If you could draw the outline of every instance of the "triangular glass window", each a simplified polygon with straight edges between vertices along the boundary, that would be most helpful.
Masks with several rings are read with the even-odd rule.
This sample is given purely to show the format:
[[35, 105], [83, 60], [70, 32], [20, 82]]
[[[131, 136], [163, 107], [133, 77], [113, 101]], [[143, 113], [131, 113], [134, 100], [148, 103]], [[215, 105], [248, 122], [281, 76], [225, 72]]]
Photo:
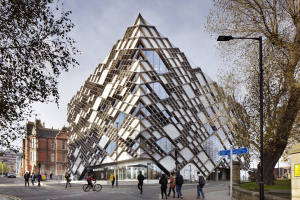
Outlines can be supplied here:
[[139, 48], [144, 48], [143, 44], [140, 42], [139, 41], [137, 48], [138, 48], [141, 49]]
[[152, 66], [155, 71], [160, 74], [162, 73], [166, 73], [169, 72], [167, 68], [164, 63], [160, 57], [157, 53], [156, 51], [143, 51], [144, 54], [147, 59]]

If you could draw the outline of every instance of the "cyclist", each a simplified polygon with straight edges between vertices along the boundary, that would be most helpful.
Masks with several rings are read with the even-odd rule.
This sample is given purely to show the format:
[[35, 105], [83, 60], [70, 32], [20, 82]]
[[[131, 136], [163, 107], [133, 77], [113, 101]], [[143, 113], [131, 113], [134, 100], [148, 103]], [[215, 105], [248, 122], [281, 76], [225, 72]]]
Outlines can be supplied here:
[[93, 187], [93, 183], [91, 182], [96, 180], [93, 179], [93, 174], [90, 174], [87, 179], [88, 184], [94, 191]]

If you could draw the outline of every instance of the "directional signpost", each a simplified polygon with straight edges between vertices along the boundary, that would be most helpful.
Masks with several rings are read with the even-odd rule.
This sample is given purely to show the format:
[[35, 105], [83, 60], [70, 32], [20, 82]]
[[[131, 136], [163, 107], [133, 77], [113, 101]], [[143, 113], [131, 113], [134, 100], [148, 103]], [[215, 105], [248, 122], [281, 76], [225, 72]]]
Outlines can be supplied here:
[[219, 155], [222, 156], [226, 155], [230, 155], [230, 197], [232, 200], [232, 155], [235, 154], [243, 154], [248, 153], [248, 148], [242, 148], [236, 149], [232, 149], [232, 145], [230, 150], [223, 150], [219, 151]]
[[[248, 148], [240, 148], [238, 149], [234, 149], [232, 150], [232, 154], [243, 154], [248, 153]], [[221, 150], [220, 152], [219, 150], [219, 155], [221, 156], [226, 155], [230, 155], [230, 150]]]

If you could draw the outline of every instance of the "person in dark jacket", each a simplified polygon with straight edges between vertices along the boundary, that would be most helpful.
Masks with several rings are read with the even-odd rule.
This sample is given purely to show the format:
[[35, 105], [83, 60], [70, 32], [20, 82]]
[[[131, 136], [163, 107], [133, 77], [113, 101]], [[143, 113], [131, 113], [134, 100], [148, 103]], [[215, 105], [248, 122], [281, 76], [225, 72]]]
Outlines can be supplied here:
[[140, 173], [137, 178], [138, 180], [138, 188], [140, 189], [140, 193], [141, 195], [143, 191], [142, 186], [143, 188], [143, 180], [145, 179], [144, 176], [143, 177], [141, 170]]
[[52, 173], [50, 173], [50, 180], [52, 180]]
[[41, 174], [38, 172], [36, 177], [38, 181], [38, 186], [40, 186], [40, 182], [42, 178]]
[[65, 175], [66, 183], [66, 187], [65, 187], [66, 189], [69, 183], [70, 188], [71, 186], [70, 181], [71, 181], [70, 176], [67, 171]]
[[183, 182], [183, 179], [182, 174], [181, 176], [179, 169], [176, 173], [176, 188], [178, 200], [179, 198], [181, 199], [183, 198], [181, 190]]
[[168, 180], [165, 175], [164, 173], [159, 181], [159, 184], [161, 184], [161, 190], [162, 200], [164, 197], [164, 193], [167, 200], [167, 193], [166, 195], [167, 188]]
[[25, 188], [26, 186], [26, 182], [28, 185], [29, 188], [29, 180], [30, 176], [28, 172], [26, 172], [26, 174], [24, 176], [25, 184]]

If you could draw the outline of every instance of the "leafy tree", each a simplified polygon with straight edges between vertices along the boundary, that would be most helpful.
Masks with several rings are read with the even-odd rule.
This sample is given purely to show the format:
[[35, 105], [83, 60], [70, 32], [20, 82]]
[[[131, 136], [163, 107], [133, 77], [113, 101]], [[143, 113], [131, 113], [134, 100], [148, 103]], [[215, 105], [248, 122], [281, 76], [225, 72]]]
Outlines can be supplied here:
[[10, 172], [9, 171], [9, 170], [8, 166], [4, 163], [0, 162], [0, 172], [2, 175], [2, 164], [3, 166], [3, 174], [6, 173]]
[[53, 6], [53, 0], [26, 0], [22, 1], [16, 0], [0, 0], [0, 85], [0, 126], [1, 138], [0, 143], [4, 146], [11, 147], [11, 142], [20, 137], [25, 128], [20, 126], [20, 121], [22, 121], [32, 113], [31, 103], [36, 102], [51, 102], [55, 101], [58, 106], [59, 95], [57, 78], [62, 71], [68, 71], [69, 65], [74, 67], [79, 64], [72, 56], [79, 53], [74, 45], [75, 41], [71, 38], [68, 35], [74, 25], [69, 18], [71, 11], [66, 12], [58, 6], [58, 2]]
[[[299, 134], [299, 130], [294, 129], [296, 119], [299, 114], [300, 106], [299, 62], [300, 58], [300, 5], [298, 0], [213, 0], [215, 7], [208, 16], [206, 29], [211, 33], [222, 35], [230, 35], [238, 37], [256, 37], [263, 36], [263, 43], [264, 93], [264, 180], [267, 185], [274, 184], [274, 180], [273, 169], [283, 153], [291, 136]], [[259, 121], [259, 90], [258, 53], [258, 42], [254, 40], [231, 40], [233, 41], [220, 43], [220, 52], [227, 62], [230, 70], [223, 74], [227, 83], [232, 88], [224, 88], [232, 90], [236, 100], [240, 102], [242, 108], [235, 111], [243, 115], [248, 128], [244, 130], [249, 134], [244, 133], [239, 137], [245, 137], [256, 151], [259, 155], [260, 142]]]

